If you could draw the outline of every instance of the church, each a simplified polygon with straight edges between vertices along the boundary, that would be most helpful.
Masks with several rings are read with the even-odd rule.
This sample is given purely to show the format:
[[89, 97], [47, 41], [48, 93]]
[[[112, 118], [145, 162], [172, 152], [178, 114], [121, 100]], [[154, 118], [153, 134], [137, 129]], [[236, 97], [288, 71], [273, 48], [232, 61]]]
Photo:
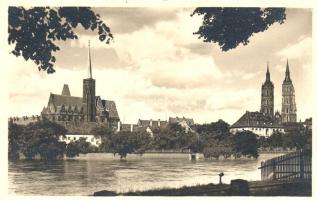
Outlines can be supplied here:
[[87, 127], [83, 131], [89, 131], [89, 127], [95, 124], [102, 124], [115, 129], [117, 125], [120, 120], [116, 106], [115, 101], [105, 100], [101, 99], [101, 97], [95, 95], [95, 87], [96, 81], [92, 77], [92, 71], [90, 50], [90, 46], [89, 44], [88, 58], [89, 62], [88, 75], [87, 79], [83, 79], [83, 96], [81, 97], [72, 96], [69, 88], [67, 84], [64, 85], [61, 94], [50, 94], [47, 106], [43, 108], [41, 114], [42, 118], [45, 118], [52, 121], [65, 125], [66, 128], [71, 129], [79, 128], [71, 132], [76, 132], [76, 134], [82, 130], [78, 127], [85, 126]]
[[262, 85], [261, 92], [261, 106], [259, 112], [251, 112], [247, 111], [242, 117], [230, 127], [230, 132], [234, 133], [245, 130], [251, 131], [261, 136], [268, 137], [274, 132], [277, 131], [284, 133], [285, 129], [285, 124], [290, 123], [297, 123], [296, 110], [295, 95], [295, 91], [290, 75], [289, 65], [288, 60], [286, 64], [285, 78], [282, 85], [282, 108], [281, 113], [277, 111], [274, 114], [274, 85], [270, 78], [269, 66], [267, 64], [267, 69], [265, 81]]

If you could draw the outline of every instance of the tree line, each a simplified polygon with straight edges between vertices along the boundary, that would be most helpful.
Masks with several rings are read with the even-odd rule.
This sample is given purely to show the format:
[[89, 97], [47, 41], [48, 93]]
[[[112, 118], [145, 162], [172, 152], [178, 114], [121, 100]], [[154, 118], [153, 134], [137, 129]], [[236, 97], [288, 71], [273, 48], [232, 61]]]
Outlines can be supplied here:
[[258, 149], [270, 149], [279, 148], [298, 149], [311, 147], [311, 131], [303, 127], [299, 127], [283, 134], [279, 132], [275, 132], [268, 138], [261, 137], [250, 131], [242, 131], [235, 134], [230, 133], [229, 129], [230, 125], [222, 120], [206, 124], [192, 126], [190, 131], [186, 131], [183, 127], [178, 124], [169, 124], [164, 128], [153, 129], [151, 134], [145, 131], [134, 132], [126, 131], [115, 132], [107, 127], [101, 126], [94, 128], [92, 131], [96, 138], [101, 138], [101, 143], [98, 147], [91, 144], [84, 138], [71, 142], [67, 144], [59, 139], [66, 136], [67, 131], [63, 126], [47, 120], [37, 122], [26, 125], [19, 125], [9, 122], [9, 144], [8, 155], [10, 160], [19, 159], [22, 153], [26, 159], [33, 159], [37, 156], [44, 160], [48, 160], [61, 159], [65, 157], [75, 157], [82, 153], [83, 154], [96, 152], [101, 153], [112, 153], [124, 158], [129, 154], [139, 154], [141, 155], [147, 151], [156, 150], [171, 150], [184, 151], [189, 150], [194, 153], [203, 153], [206, 158], [232, 158], [249, 157], [258, 158]]

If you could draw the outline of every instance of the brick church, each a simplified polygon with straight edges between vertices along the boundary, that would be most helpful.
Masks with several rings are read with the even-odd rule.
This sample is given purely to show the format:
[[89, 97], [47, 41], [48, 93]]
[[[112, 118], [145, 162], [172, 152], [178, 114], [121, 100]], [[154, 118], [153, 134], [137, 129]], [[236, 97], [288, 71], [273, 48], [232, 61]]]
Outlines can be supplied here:
[[74, 124], [74, 128], [77, 125], [97, 124], [104, 124], [109, 126], [115, 128], [120, 120], [117, 110], [116, 105], [114, 101], [106, 100], [101, 99], [101, 97], [95, 95], [95, 87], [96, 81], [92, 77], [92, 71], [90, 49], [90, 44], [88, 53], [89, 67], [88, 78], [83, 80], [83, 97], [76, 97], [71, 95], [68, 85], [64, 84], [61, 94], [50, 94], [47, 106], [43, 108], [41, 114], [42, 118], [45, 118], [57, 122], [62, 123], [65, 125], [70, 125]]
[[295, 97], [295, 91], [290, 75], [289, 64], [287, 60], [286, 67], [285, 78], [282, 84], [282, 108], [281, 113], [277, 111], [274, 114], [274, 85], [270, 78], [269, 66], [267, 64], [267, 69], [265, 81], [262, 85], [261, 90], [261, 106], [259, 112], [251, 112], [247, 111], [242, 117], [230, 127], [230, 131], [233, 133], [240, 131], [247, 130], [251, 131], [261, 136], [269, 137], [274, 131], [284, 132], [285, 124], [297, 122], [296, 108]]

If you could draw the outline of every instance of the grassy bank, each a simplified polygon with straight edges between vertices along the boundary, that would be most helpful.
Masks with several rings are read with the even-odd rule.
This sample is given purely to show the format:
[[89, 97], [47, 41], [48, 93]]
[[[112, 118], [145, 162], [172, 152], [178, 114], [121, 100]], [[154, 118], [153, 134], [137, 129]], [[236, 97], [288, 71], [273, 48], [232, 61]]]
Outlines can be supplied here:
[[117, 193], [109, 191], [103, 191], [95, 192], [93, 196], [114, 196], [118, 195], [127, 196], [241, 196], [245, 195], [250, 196], [311, 196], [311, 181], [296, 180], [284, 182], [280, 181], [257, 181], [249, 182], [242, 180], [243, 185], [239, 184], [238, 187], [234, 184], [212, 184], [191, 186], [189, 187], [185, 186], [180, 188], [168, 188], [156, 189], [145, 191], [141, 191], [122, 193]]

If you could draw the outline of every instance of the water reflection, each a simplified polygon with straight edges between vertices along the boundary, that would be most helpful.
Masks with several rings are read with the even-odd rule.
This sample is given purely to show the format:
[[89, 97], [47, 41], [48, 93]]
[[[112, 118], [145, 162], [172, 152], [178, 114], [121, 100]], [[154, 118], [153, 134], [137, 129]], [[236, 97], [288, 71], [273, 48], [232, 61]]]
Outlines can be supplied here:
[[275, 154], [261, 154], [258, 160], [201, 160], [193, 161], [189, 160], [187, 155], [179, 155], [175, 156], [171, 155], [146, 155], [142, 157], [129, 155], [127, 161], [123, 162], [106, 155], [90, 155], [82, 159], [47, 162], [39, 161], [24, 161], [9, 162], [9, 190], [10, 194], [26, 195], [90, 195], [99, 190], [111, 190], [121, 192], [152, 189], [166, 187], [180, 187], [184, 185], [190, 185], [212, 183], [218, 183], [219, 179], [218, 174], [223, 171], [225, 175], [221, 180], [225, 183], [229, 183], [231, 179], [241, 178], [251, 180], [260, 180], [260, 171], [257, 169], [262, 161], [278, 155]]

